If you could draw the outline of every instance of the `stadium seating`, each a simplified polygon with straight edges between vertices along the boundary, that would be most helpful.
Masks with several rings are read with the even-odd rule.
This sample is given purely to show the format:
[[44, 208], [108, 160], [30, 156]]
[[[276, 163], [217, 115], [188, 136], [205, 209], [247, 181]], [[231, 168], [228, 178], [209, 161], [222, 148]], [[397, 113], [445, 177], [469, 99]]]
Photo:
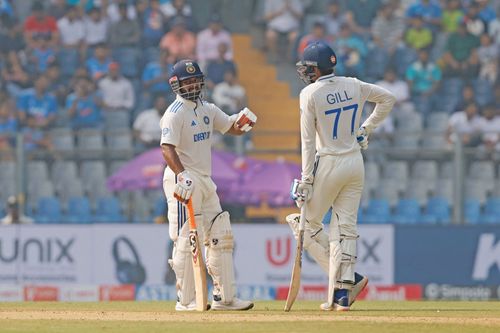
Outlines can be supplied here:
[[67, 213], [64, 217], [64, 221], [68, 223], [88, 224], [88, 223], [92, 222], [92, 218], [90, 205], [89, 200], [85, 197], [71, 197], [68, 201]]
[[55, 197], [44, 197], [39, 199], [37, 207], [37, 212], [35, 216], [35, 220], [39, 223], [45, 224], [48, 223], [60, 223], [64, 222], [62, 218], [62, 211], [61, 206], [59, 200]]

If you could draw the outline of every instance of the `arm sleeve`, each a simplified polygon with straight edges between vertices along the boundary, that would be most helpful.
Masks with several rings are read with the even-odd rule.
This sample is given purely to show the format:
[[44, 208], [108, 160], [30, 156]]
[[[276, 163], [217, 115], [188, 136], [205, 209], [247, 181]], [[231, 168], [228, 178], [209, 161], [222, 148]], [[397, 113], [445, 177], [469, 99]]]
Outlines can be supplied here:
[[170, 144], [176, 147], [180, 142], [181, 134], [183, 126], [182, 118], [179, 113], [172, 113], [167, 110], [160, 122], [161, 132], [161, 138], [160, 145], [166, 144]]
[[224, 134], [230, 129], [233, 124], [235, 119], [229, 116], [221, 110], [221, 109], [214, 105], [212, 105], [213, 109], [214, 109], [213, 128], [218, 131]]
[[392, 109], [396, 101], [395, 96], [387, 90], [379, 86], [360, 81], [361, 95], [362, 99], [367, 101], [377, 103], [373, 111], [366, 121], [363, 123], [362, 127], [365, 127], [368, 133], [380, 125], [383, 120], [385, 119]]
[[304, 180], [313, 181], [313, 173], [316, 150], [316, 118], [314, 106], [312, 99], [308, 94], [303, 92], [300, 96], [300, 110], [301, 142], [302, 164], [302, 179]]

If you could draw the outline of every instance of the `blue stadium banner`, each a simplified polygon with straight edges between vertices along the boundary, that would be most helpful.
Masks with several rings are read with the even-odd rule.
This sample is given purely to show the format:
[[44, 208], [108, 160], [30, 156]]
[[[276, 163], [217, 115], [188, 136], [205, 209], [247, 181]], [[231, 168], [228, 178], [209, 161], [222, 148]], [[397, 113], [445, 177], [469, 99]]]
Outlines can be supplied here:
[[398, 226], [395, 231], [395, 283], [446, 284], [461, 286], [491, 286], [500, 284], [500, 228], [496, 226], [465, 226], [459, 227], [441, 226]]

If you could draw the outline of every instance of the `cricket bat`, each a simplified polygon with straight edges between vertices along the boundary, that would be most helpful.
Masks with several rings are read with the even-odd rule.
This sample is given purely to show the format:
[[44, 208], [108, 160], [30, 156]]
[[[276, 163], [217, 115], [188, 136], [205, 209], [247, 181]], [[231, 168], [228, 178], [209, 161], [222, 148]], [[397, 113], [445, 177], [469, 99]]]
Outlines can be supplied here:
[[192, 199], [190, 199], [187, 204], [189, 219], [189, 238], [194, 275], [196, 298], [196, 311], [207, 311], [208, 294], [206, 276], [206, 268], [201, 251], [200, 241], [198, 235], [193, 206], [192, 203]]
[[289, 289], [284, 311], [288, 312], [291, 308], [295, 301], [300, 289], [300, 285], [302, 262], [303, 244], [304, 240], [305, 218], [305, 209], [306, 203], [304, 203], [301, 208], [301, 211], [299, 224], [298, 237], [296, 249], [296, 253], [293, 267]]

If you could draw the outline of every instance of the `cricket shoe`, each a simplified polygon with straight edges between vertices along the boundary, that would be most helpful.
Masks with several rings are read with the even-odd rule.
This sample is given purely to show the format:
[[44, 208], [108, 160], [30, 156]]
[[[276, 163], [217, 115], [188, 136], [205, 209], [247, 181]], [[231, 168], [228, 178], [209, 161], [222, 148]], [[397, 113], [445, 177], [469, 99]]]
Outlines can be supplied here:
[[254, 306], [253, 302], [241, 300], [235, 297], [230, 303], [223, 303], [219, 296], [214, 295], [214, 299], [212, 303], [212, 310], [217, 311], [237, 311], [250, 310]]
[[324, 303], [320, 305], [320, 309], [326, 311], [349, 311], [350, 307], [349, 306], [349, 291], [346, 289], [339, 289], [334, 291], [334, 299], [333, 306], [327, 302]]
[[[184, 305], [177, 301], [175, 308], [176, 311], [196, 311], [196, 302], [194, 299], [193, 301], [188, 304], [189, 305]], [[207, 310], [210, 310], [211, 306], [210, 304], [207, 304]]]
[[355, 281], [351, 291], [349, 294], [349, 306], [351, 306], [355, 301], [359, 294], [364, 290], [367, 285], [369, 280], [366, 276], [362, 276], [361, 274], [355, 273]]

